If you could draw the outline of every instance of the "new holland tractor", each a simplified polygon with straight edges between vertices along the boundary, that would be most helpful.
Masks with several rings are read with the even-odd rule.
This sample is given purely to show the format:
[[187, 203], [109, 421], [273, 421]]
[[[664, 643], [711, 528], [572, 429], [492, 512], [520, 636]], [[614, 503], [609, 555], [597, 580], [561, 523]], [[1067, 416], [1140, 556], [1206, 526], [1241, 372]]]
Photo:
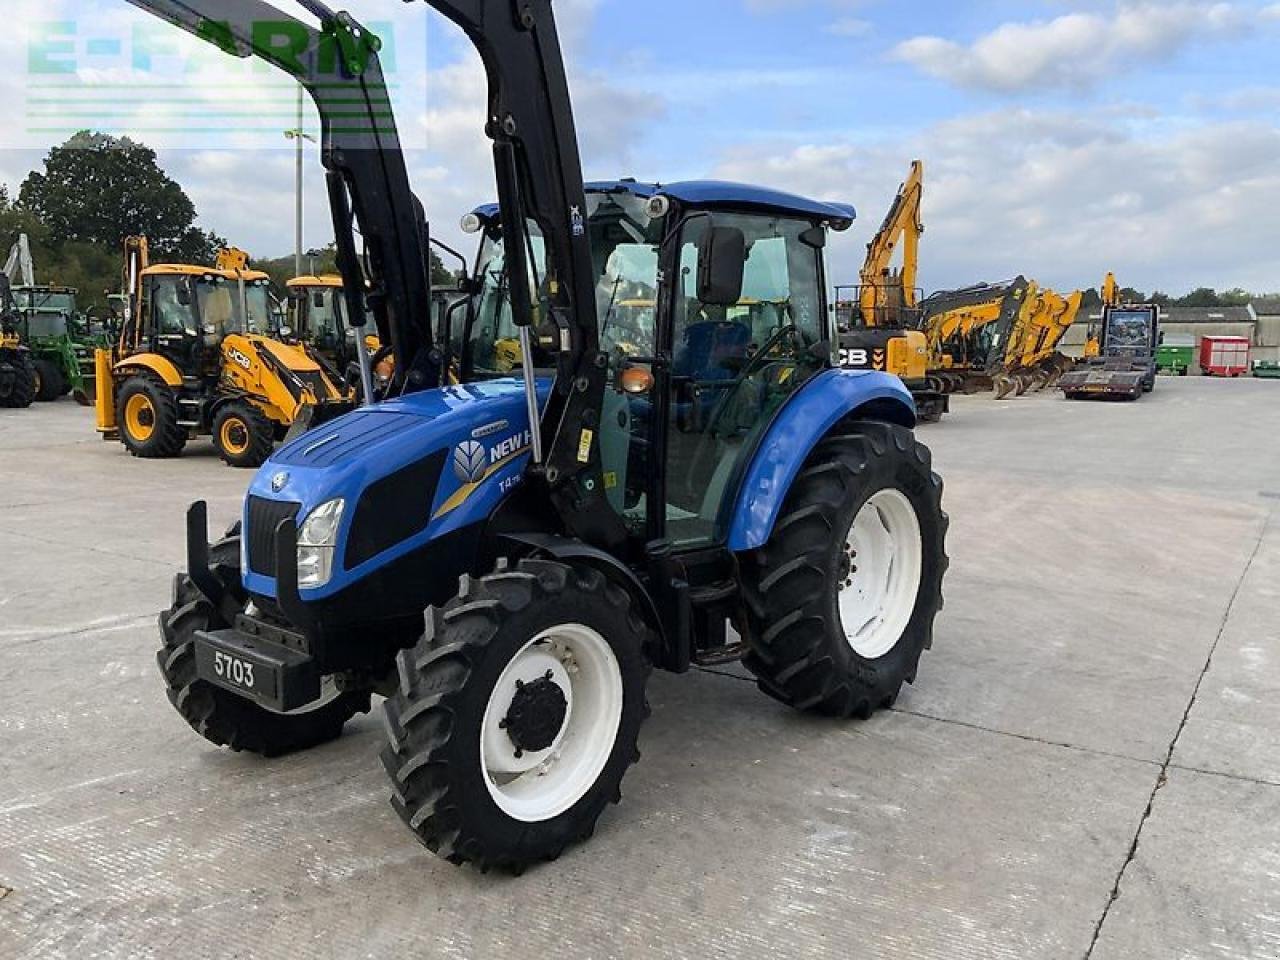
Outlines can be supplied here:
[[179, 264], [150, 264], [146, 237], [130, 237], [124, 244], [124, 288], [128, 294], [117, 344], [95, 352], [97, 429], [104, 439], [119, 439], [134, 457], [153, 459], [178, 456], [192, 437], [209, 435], [223, 461], [235, 467], [258, 468], [289, 430], [330, 419], [353, 408], [354, 401], [340, 380], [336, 382], [305, 352], [266, 335], [272, 326], [267, 275], [246, 270], [239, 251], [224, 251], [216, 268]]
[[[503, 266], [483, 281], [504, 288], [521, 347], [520, 370], [502, 373], [476, 361], [462, 384], [445, 386], [448, 348], [433, 337], [425, 212], [412, 193], [389, 109], [376, 38], [350, 18], [307, 0], [319, 28], [288, 21], [289, 45], [273, 44], [254, 23], [282, 24], [279, 9], [259, 0], [130, 0], [198, 35], [291, 72], [317, 100], [340, 268], [349, 297], [366, 283], [377, 333], [396, 358], [388, 396], [279, 448], [250, 483], [240, 522], [210, 546], [203, 502], [189, 509], [187, 567], [162, 618], [159, 663], [171, 702], [192, 728], [212, 743], [272, 756], [330, 741], [380, 695], [392, 805], [421, 843], [448, 861], [518, 871], [588, 836], [636, 759], [651, 666], [673, 671], [741, 658], [767, 694], [800, 710], [858, 718], [893, 703], [931, 641], [946, 563], [942, 483], [915, 437], [912, 399], [897, 377], [836, 367], [822, 256], [829, 230], [849, 227], [853, 208], [732, 183], [614, 184], [586, 194], [551, 0], [428, 0], [473, 41], [489, 77], [489, 121], [502, 226]], [[656, 304], [645, 354], [634, 354], [601, 319], [614, 290], [649, 287]], [[786, 321], [753, 351], [732, 310], [746, 299], [781, 304]]]

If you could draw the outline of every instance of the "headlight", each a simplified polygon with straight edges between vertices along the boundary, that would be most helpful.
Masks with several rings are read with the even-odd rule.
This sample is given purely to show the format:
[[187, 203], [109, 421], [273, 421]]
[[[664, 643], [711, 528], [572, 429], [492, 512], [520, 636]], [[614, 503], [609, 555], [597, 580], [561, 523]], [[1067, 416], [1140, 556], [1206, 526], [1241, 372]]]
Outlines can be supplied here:
[[321, 505], [311, 512], [298, 531], [297, 569], [299, 587], [317, 587], [325, 585], [331, 579], [339, 529], [345, 506], [344, 499], [335, 499]]

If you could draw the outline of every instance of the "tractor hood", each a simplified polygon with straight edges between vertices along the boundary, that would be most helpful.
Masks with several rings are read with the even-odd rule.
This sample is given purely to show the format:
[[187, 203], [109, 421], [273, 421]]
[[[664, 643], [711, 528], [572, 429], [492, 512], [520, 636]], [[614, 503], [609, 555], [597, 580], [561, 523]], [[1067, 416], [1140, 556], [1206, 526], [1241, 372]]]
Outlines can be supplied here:
[[[245, 585], [252, 593], [275, 596], [274, 531], [280, 521], [291, 516], [300, 526], [319, 505], [342, 499], [344, 507], [335, 542], [336, 557], [332, 579], [321, 587], [303, 588], [303, 599], [318, 600], [342, 590], [384, 565], [438, 537], [484, 522], [508, 492], [518, 484], [527, 461], [531, 440], [522, 381], [511, 379], [425, 391], [354, 411], [281, 446], [256, 475], [246, 497], [243, 520], [246, 546]], [[539, 383], [540, 398], [545, 401], [550, 389], [550, 381]]]

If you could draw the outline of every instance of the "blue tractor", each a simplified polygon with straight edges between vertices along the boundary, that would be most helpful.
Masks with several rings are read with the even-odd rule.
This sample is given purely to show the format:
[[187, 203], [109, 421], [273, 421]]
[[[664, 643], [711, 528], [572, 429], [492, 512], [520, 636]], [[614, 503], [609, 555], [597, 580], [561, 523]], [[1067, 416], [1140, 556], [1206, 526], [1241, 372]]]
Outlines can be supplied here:
[[[427, 0], [466, 31], [487, 68], [497, 202], [466, 307], [433, 331], [425, 216], [411, 189], [388, 109], [375, 38], [349, 17], [307, 0], [321, 27], [288, 21], [289, 45], [254, 24], [281, 24], [281, 12], [260, 0], [131, 0], [231, 52], [262, 57], [298, 77], [317, 101], [344, 291], [367, 299], [379, 339], [394, 352], [394, 374], [380, 398], [279, 448], [251, 482], [240, 523], [210, 546], [203, 503], [188, 511], [188, 571], [176, 578], [172, 607], [162, 615], [159, 663], [173, 706], [210, 742], [272, 756], [329, 741], [380, 695], [387, 739], [381, 753], [396, 810], [425, 846], [450, 861], [517, 871], [589, 835], [635, 759], [649, 672], [741, 660], [768, 694], [793, 707], [839, 717], [863, 716], [893, 703], [931, 643], [946, 565], [942, 484], [914, 433], [912, 397], [894, 376], [836, 369], [822, 253], [829, 232], [850, 226], [853, 208], [754, 187], [717, 182], [584, 184], [550, 0]], [[367, 355], [361, 354], [366, 399], [374, 396]], [[362, 103], [367, 122], [351, 122], [353, 102]]]

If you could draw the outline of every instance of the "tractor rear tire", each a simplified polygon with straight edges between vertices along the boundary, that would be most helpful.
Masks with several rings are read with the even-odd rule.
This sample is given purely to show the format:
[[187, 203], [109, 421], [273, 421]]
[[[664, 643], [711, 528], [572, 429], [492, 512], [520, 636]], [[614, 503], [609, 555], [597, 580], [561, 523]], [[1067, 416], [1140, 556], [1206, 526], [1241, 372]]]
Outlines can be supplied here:
[[117, 399], [116, 417], [121, 440], [134, 458], [155, 459], [177, 457], [182, 451], [188, 439], [187, 429], [179, 423], [180, 417], [179, 405], [174, 391], [155, 374], [143, 373], [129, 378], [120, 389]]
[[934, 620], [942, 605], [941, 584], [949, 562], [944, 548], [948, 519], [941, 506], [943, 482], [931, 469], [931, 453], [905, 428], [878, 422], [855, 423], [819, 443], [792, 484], [767, 544], [743, 558], [742, 577], [747, 609], [746, 638], [750, 651], [744, 661], [764, 692], [795, 708], [838, 717], [868, 717], [873, 710], [894, 704], [903, 682], [914, 683], [922, 651], [932, 646]]
[[61, 394], [64, 381], [63, 375], [57, 365], [48, 360], [38, 359], [33, 362], [36, 376], [36, 385], [35, 400], [42, 402], [56, 401]]
[[481, 578], [463, 577], [458, 595], [441, 608], [428, 609], [426, 632], [416, 647], [398, 655], [399, 689], [384, 705], [388, 742], [380, 754], [393, 786], [392, 806], [424, 845], [445, 860], [518, 873], [534, 862], [556, 859], [567, 846], [589, 837], [607, 804], [620, 801], [622, 776], [639, 757], [638, 734], [648, 710], [644, 689], [650, 669], [645, 650], [651, 634], [625, 591], [594, 570], [545, 561], [525, 560]]
[[0, 394], [0, 408], [28, 408], [34, 400], [36, 389], [36, 380], [34, 367], [29, 356], [25, 353], [9, 353], [2, 362], [11, 368], [9, 375], [3, 378], [5, 386]]
[[275, 441], [275, 429], [271, 420], [255, 407], [244, 401], [232, 401], [219, 409], [213, 421], [213, 442], [220, 456], [231, 467], [257, 469], [270, 457]]
[[[158, 618], [164, 645], [156, 656], [170, 702], [197, 733], [218, 746], [273, 757], [313, 747], [339, 737], [347, 720], [370, 709], [370, 694], [366, 691], [333, 692], [318, 705], [282, 715], [198, 678], [194, 646], [194, 632], [209, 629], [216, 616], [215, 609], [184, 573], [175, 578], [172, 605]], [[210, 548], [210, 568], [224, 583], [234, 587], [239, 581], [240, 537], [227, 537]]]

